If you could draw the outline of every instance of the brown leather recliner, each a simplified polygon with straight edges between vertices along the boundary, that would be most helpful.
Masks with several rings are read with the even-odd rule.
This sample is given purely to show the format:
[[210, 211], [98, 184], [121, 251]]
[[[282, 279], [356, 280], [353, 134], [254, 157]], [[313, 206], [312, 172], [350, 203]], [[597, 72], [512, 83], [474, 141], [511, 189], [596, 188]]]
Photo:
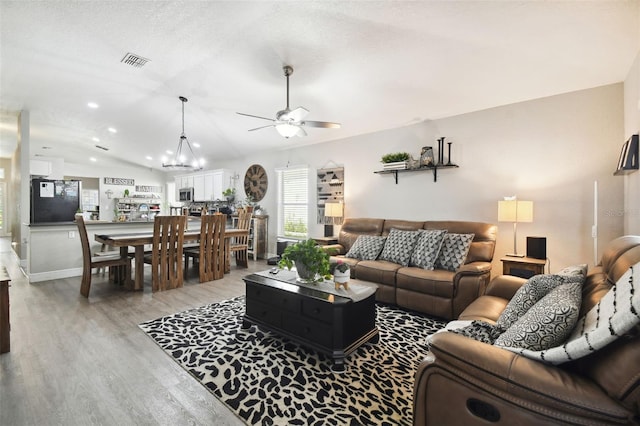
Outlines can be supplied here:
[[[640, 424], [640, 331], [637, 326], [633, 331], [587, 357], [555, 366], [521, 356], [512, 352], [453, 333], [440, 333], [433, 336], [430, 355], [420, 365], [415, 377], [414, 390], [414, 425], [531, 425], [554, 424], [599, 425]], [[582, 316], [602, 298], [630, 266], [640, 261], [640, 236], [625, 236], [612, 241], [605, 251], [599, 265], [590, 271], [583, 286]], [[476, 300], [464, 310], [459, 319], [495, 322], [510, 299], [525, 280], [509, 276], [499, 276], [491, 281], [485, 294]]]

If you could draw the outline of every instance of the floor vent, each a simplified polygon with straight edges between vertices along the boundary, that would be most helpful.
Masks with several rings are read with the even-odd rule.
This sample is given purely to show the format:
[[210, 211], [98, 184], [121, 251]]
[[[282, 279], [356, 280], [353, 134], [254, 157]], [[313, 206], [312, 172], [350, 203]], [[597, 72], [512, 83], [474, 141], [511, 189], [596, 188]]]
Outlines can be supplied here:
[[121, 62], [134, 67], [139, 68], [143, 66], [148, 62], [149, 62], [149, 59], [144, 58], [136, 54], [131, 53], [127, 53], [122, 59]]

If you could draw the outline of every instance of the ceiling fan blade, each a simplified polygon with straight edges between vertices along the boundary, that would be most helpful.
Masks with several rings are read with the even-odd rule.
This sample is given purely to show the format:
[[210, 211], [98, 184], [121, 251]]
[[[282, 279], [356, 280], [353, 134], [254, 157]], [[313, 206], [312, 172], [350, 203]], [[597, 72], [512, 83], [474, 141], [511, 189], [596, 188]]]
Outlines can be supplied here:
[[311, 127], [326, 128], [340, 128], [342, 124], [338, 123], [329, 122], [315, 121], [302, 121], [299, 125]]
[[[287, 120], [291, 120], [295, 122], [298, 122], [303, 120], [309, 112], [308, 110], [303, 107], [298, 107], [293, 110], [292, 110], [285, 114]], [[280, 119], [286, 119], [284, 118], [280, 117], [282, 118]]]
[[255, 128], [250, 129], [247, 131], [253, 131], [266, 128], [269, 127], [274, 127], [275, 125], [273, 124], [271, 125], [262, 126]]
[[275, 121], [274, 119], [270, 118], [263, 117], [255, 115], [245, 113], [237, 112], [237, 114], [250, 117], [267, 120], [271, 121]]

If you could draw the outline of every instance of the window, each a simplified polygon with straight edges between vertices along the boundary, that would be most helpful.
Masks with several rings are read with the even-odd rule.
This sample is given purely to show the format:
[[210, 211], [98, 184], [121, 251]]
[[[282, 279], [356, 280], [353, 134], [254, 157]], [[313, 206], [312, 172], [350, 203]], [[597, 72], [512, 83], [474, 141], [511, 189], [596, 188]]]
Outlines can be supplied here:
[[308, 190], [309, 174], [307, 166], [300, 166], [277, 170], [279, 191], [278, 196], [278, 235], [287, 237], [300, 238], [306, 238], [308, 234]]

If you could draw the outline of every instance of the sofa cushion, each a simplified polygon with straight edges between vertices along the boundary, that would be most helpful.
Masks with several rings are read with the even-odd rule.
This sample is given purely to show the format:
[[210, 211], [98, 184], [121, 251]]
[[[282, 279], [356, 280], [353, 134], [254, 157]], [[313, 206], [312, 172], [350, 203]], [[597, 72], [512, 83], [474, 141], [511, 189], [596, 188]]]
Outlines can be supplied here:
[[348, 252], [356, 240], [359, 235], [381, 235], [384, 223], [384, 219], [366, 218], [345, 218], [340, 230], [338, 237], [338, 242], [344, 249], [343, 253]]
[[357, 263], [355, 270], [355, 278], [380, 284], [391, 286], [395, 289], [396, 285], [396, 273], [401, 266], [395, 263], [381, 260], [364, 260]]
[[444, 298], [451, 299], [454, 295], [454, 290], [453, 281], [454, 273], [450, 271], [440, 270], [427, 270], [416, 267], [403, 267], [397, 270], [396, 279], [396, 286], [400, 289], [410, 290], [414, 293], [428, 294]]
[[553, 289], [533, 306], [520, 318], [497, 338], [494, 343], [496, 346], [527, 349], [534, 351], [540, 351], [557, 346], [564, 342], [572, 331], [577, 321], [582, 297], [582, 281], [576, 281], [560, 285]]
[[464, 264], [472, 242], [475, 234], [465, 234], [447, 233], [444, 237], [443, 243], [435, 265], [436, 268], [452, 271], [456, 271], [460, 266]]
[[498, 326], [505, 330], [511, 326], [539, 301], [551, 291], [560, 285], [570, 282], [582, 282], [581, 277], [573, 277], [554, 274], [540, 274], [532, 277], [518, 290], [509, 302], [497, 321]]
[[410, 265], [420, 267], [429, 270], [434, 270], [435, 263], [443, 243], [446, 230], [419, 230], [419, 235], [413, 252], [410, 259]]
[[392, 228], [390, 231], [383, 248], [382, 252], [379, 256], [380, 260], [384, 260], [404, 266], [408, 266], [411, 255], [413, 253], [416, 242], [419, 235], [419, 231], [408, 231]]
[[385, 244], [386, 237], [367, 235], [359, 235], [349, 251], [344, 255], [347, 257], [362, 260], [374, 260], [377, 258]]

